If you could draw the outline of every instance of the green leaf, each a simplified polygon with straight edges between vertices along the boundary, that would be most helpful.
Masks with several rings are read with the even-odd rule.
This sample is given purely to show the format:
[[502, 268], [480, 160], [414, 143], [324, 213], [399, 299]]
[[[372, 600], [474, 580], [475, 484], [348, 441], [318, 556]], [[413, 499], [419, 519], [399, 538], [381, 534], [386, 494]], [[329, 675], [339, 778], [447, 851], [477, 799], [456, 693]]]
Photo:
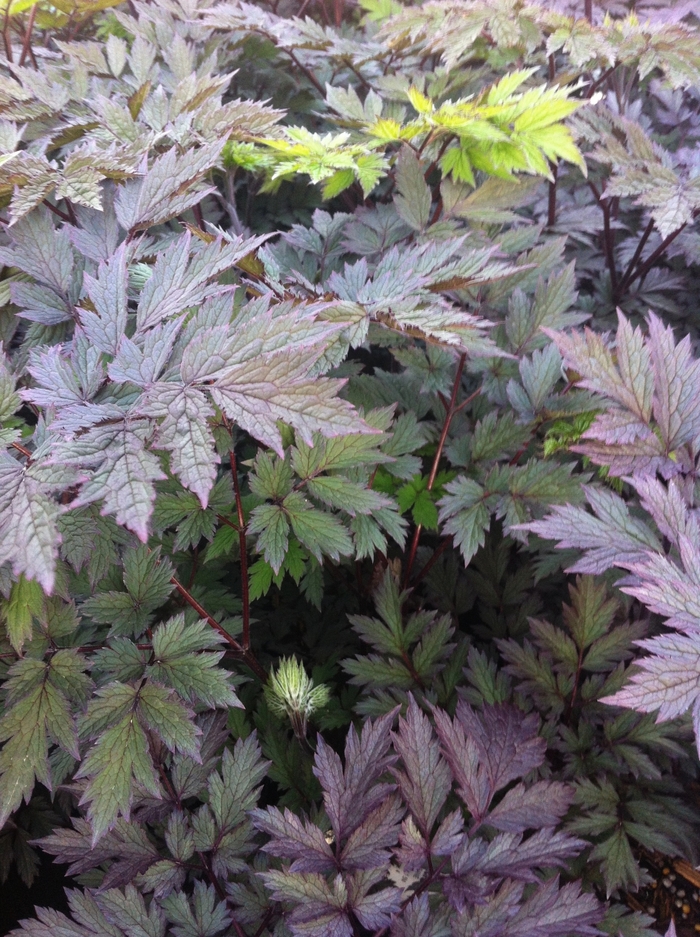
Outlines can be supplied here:
[[230, 683], [231, 674], [220, 665], [223, 651], [211, 652], [221, 644], [222, 637], [205, 622], [200, 621], [187, 625], [182, 614], [157, 627], [153, 634], [153, 661], [148, 670], [149, 676], [157, 682], [173, 688], [183, 699], [198, 700], [210, 707], [237, 707], [242, 706]]
[[371, 489], [338, 475], [333, 476], [321, 476], [307, 480], [307, 487], [310, 494], [315, 498], [332, 507], [344, 510], [352, 516], [359, 514], [370, 514], [382, 508], [390, 507], [392, 503], [389, 499]]
[[205, 562], [209, 562], [217, 558], [224, 556], [228, 556], [239, 543], [239, 532], [228, 524], [222, 524], [217, 530], [212, 541], [207, 548]]
[[194, 913], [190, 907], [190, 900], [184, 892], [175, 892], [161, 901], [161, 905], [169, 921], [175, 925], [172, 932], [177, 937], [213, 937], [228, 928], [230, 924], [230, 918], [226, 902], [218, 900], [213, 886], [195, 880], [194, 887]]
[[88, 815], [92, 829], [92, 841], [94, 845], [112, 827], [121, 814], [128, 821], [133, 795], [133, 783], [137, 782], [150, 794], [157, 798], [161, 797], [159, 782], [149, 754], [147, 738], [134, 713], [129, 713], [100, 736], [79, 767], [76, 778], [87, 777], [89, 780], [81, 802], [89, 804]]
[[272, 584], [273, 580], [275, 574], [271, 567], [264, 559], [261, 558], [249, 567], [249, 597], [252, 602], [267, 594]]
[[[61, 682], [60, 669], [70, 669], [69, 659], [75, 652], [64, 652], [58, 667], [59, 673], [55, 679], [51, 674], [52, 665], [33, 661], [28, 675], [25, 661], [19, 661], [10, 671], [10, 686], [16, 696], [37, 681], [37, 685], [5, 713], [0, 721], [0, 742], [5, 742], [0, 754], [0, 823], [4, 824], [8, 817], [20, 804], [23, 797], [28, 801], [37, 779], [49, 789], [53, 787], [48, 758], [49, 740], [53, 740], [75, 759], [79, 757], [77, 732], [67, 699], [54, 683]], [[84, 693], [86, 686], [84, 677], [79, 689]]]
[[626, 832], [623, 825], [618, 825], [612, 835], [596, 846], [591, 854], [592, 860], [601, 862], [601, 868], [605, 882], [608, 897], [619, 888], [638, 888], [640, 884], [640, 870], [634, 858]]
[[474, 480], [461, 476], [445, 486], [446, 493], [438, 503], [443, 533], [454, 537], [454, 542], [462, 554], [465, 564], [469, 563], [479, 547], [485, 543], [485, 533], [490, 524], [490, 512], [483, 487]]
[[348, 532], [334, 516], [314, 509], [299, 493], [292, 493], [285, 498], [283, 505], [296, 537], [312, 554], [321, 564], [324, 554], [337, 561], [342, 556], [351, 556], [354, 548]]
[[267, 452], [261, 450], [257, 455], [251, 472], [248, 477], [250, 489], [256, 496], [262, 499], [271, 499], [275, 500], [283, 498], [292, 490], [293, 478], [291, 467], [287, 461], [274, 456]]
[[160, 558], [159, 549], [151, 550], [145, 545], [126, 551], [124, 558], [124, 572], [123, 579], [127, 592], [112, 591], [100, 593], [82, 603], [82, 611], [98, 622], [110, 623], [110, 635], [126, 634], [137, 636], [145, 630], [151, 621], [153, 612], [163, 604], [171, 594], [173, 587], [170, 581], [174, 571], [168, 560]]
[[394, 197], [394, 204], [399, 215], [408, 225], [416, 231], [422, 231], [429, 223], [432, 198], [430, 190], [424, 178], [422, 165], [408, 146], [404, 146], [399, 153], [396, 163], [396, 186], [399, 194]]
[[182, 703], [173, 691], [148, 683], [139, 690], [138, 711], [146, 726], [154, 732], [171, 752], [180, 752], [195, 759], [199, 759], [199, 750], [198, 735], [202, 734], [194, 722], [194, 713]]
[[311, 604], [319, 610], [321, 609], [324, 592], [324, 581], [322, 565], [312, 558], [307, 565], [306, 571], [300, 582], [300, 589], [302, 594], [307, 600]]
[[413, 503], [412, 510], [412, 514], [414, 521], [417, 525], [421, 525], [427, 529], [434, 530], [438, 530], [438, 511], [434, 501], [434, 496], [432, 492], [425, 490], [419, 493]]
[[13, 584], [9, 599], [2, 602], [1, 612], [5, 620], [7, 635], [13, 648], [19, 652], [26, 641], [30, 640], [32, 636], [32, 625], [33, 617], [39, 617], [43, 609], [44, 595], [41, 585], [35, 580], [29, 580], [21, 573], [18, 580]]
[[[378, 447], [388, 439], [385, 434], [370, 435], [350, 434], [325, 439], [315, 434], [313, 447], [299, 441], [291, 451], [291, 463], [293, 469], [301, 479], [306, 479], [326, 471], [353, 468], [359, 465], [371, 465], [391, 461], [391, 454], [385, 455]], [[369, 412], [364, 419], [374, 427], [377, 414], [384, 414], [385, 410]], [[289, 493], [285, 490], [280, 496]]]
[[417, 475], [412, 478], [410, 482], [400, 488], [396, 494], [399, 509], [404, 513], [413, 507], [416, 503], [421, 495], [426, 495], [429, 501], [432, 493], [427, 492], [427, 485], [428, 481], [427, 477]]
[[[603, 583], [599, 583], [591, 576], [578, 576], [574, 585], [569, 586], [571, 605], [563, 607], [564, 620], [580, 650], [585, 650], [607, 634], [619, 609], [619, 602], [608, 596], [607, 589]], [[596, 654], [589, 654], [591, 664], [596, 663]], [[586, 669], [596, 670], [596, 666], [590, 666]]]
[[288, 547], [289, 535], [289, 524], [287, 516], [281, 506], [276, 504], [264, 504], [255, 508], [251, 514], [248, 530], [252, 535], [258, 533], [257, 550], [264, 553], [265, 560], [272, 568], [276, 575], [280, 570]]

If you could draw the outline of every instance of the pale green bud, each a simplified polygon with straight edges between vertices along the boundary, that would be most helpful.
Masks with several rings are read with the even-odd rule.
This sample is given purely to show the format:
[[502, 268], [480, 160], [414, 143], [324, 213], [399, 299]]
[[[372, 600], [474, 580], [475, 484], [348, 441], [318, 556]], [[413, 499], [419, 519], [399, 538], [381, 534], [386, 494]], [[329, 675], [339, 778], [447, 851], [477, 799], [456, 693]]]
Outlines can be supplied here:
[[330, 690], [323, 684], [315, 686], [301, 663], [294, 657], [281, 659], [277, 669], [272, 671], [265, 687], [265, 696], [271, 711], [280, 717], [289, 717], [297, 737], [305, 738], [308, 718], [313, 712], [326, 705], [330, 698]]

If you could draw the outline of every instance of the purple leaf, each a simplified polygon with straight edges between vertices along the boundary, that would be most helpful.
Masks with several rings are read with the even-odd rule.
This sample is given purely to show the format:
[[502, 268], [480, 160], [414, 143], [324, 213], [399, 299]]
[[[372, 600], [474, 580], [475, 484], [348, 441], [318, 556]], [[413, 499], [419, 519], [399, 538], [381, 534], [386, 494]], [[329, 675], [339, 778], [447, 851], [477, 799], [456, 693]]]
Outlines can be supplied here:
[[424, 893], [419, 896], [413, 898], [403, 910], [401, 916], [394, 919], [391, 932], [392, 937], [448, 937], [451, 931], [444, 910], [430, 908], [428, 896]]
[[460, 843], [463, 832], [464, 822], [461, 809], [457, 809], [448, 814], [441, 822], [431, 842], [431, 853], [436, 856], [451, 855]]
[[424, 834], [428, 837], [451, 788], [452, 779], [449, 767], [440, 754], [439, 746], [428, 718], [420, 709], [413, 697], [409, 695], [409, 704], [405, 719], [400, 717], [398, 733], [393, 733], [394, 748], [401, 757], [404, 770], [396, 768], [392, 772], [397, 780], [400, 791]]
[[595, 937], [600, 933], [594, 925], [600, 920], [601, 913], [600, 905], [593, 894], [581, 894], [580, 887], [577, 883], [568, 884], [559, 889], [558, 877], [547, 882], [532, 895], [510, 919], [501, 932], [504, 937], [566, 937], [574, 933], [579, 937]]
[[463, 726], [468, 736], [474, 739], [479, 751], [479, 759], [486, 769], [493, 793], [517, 778], [521, 777], [542, 764], [545, 756], [546, 742], [537, 735], [539, 719], [536, 714], [524, 715], [521, 711], [507, 705], [485, 705], [479, 715], [465, 702], [461, 700], [457, 706], [457, 718]]
[[293, 934], [297, 937], [352, 937], [353, 931], [347, 912], [348, 897], [346, 885], [341, 877], [337, 875], [331, 886], [322, 875], [310, 873], [294, 873], [278, 871], [269, 871], [260, 874], [275, 900], [292, 902], [297, 905], [288, 917], [287, 922]]
[[460, 937], [503, 937], [509, 921], [516, 913], [522, 897], [524, 885], [514, 881], [506, 880], [496, 893], [470, 910], [470, 913], [461, 918], [459, 931]]
[[251, 817], [256, 828], [269, 835], [272, 839], [261, 848], [265, 851], [275, 856], [294, 860], [289, 868], [290, 872], [329, 872], [335, 868], [335, 861], [331, 850], [321, 830], [315, 825], [301, 819], [287, 809], [283, 813], [275, 807], [268, 807], [267, 810], [256, 809], [251, 812]]
[[573, 789], [568, 785], [556, 782], [540, 781], [528, 788], [521, 783], [507, 792], [504, 798], [489, 814], [485, 822], [501, 831], [522, 832], [528, 829], [555, 826], [566, 812], [573, 798]]
[[480, 822], [488, 809], [491, 799], [494, 794], [485, 771], [479, 761], [480, 751], [475, 741], [466, 734], [465, 728], [458, 719], [451, 720], [442, 710], [434, 709], [436, 730], [440, 740], [443, 753], [459, 786], [458, 791], [459, 795], [476, 821]]
[[384, 869], [355, 873], [347, 877], [349, 906], [364, 928], [374, 930], [387, 926], [390, 922], [392, 915], [399, 912], [401, 907], [401, 891], [394, 887], [386, 887], [372, 893], [370, 889], [384, 880]]
[[395, 852], [396, 860], [401, 868], [407, 871], [415, 871], [422, 868], [425, 864], [430, 852], [427, 842], [413, 820], [410, 814], [402, 823], [399, 838], [399, 847]]
[[399, 825], [406, 809], [398, 795], [390, 795], [364, 819], [362, 823], [350, 835], [341, 854], [341, 863], [344, 869], [359, 870], [375, 868], [388, 862], [390, 858], [388, 848], [396, 844], [399, 838]]
[[324, 803], [337, 843], [351, 834], [394, 789], [394, 785], [376, 784], [377, 779], [391, 766], [396, 757], [389, 753], [391, 741], [391, 727], [396, 714], [392, 712], [375, 720], [366, 722], [359, 737], [352, 725], [348, 733], [345, 751], [345, 769], [343, 769], [340, 758], [319, 736], [315, 761], [314, 772], [324, 791]]

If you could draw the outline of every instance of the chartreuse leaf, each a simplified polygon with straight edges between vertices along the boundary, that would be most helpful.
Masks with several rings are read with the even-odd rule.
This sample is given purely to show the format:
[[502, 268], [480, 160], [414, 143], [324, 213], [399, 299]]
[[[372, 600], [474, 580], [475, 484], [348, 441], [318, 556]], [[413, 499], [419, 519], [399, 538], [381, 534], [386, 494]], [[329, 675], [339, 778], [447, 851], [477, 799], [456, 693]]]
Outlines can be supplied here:
[[402, 11], [404, 7], [395, 0], [360, 0], [360, 5], [366, 12], [366, 18], [372, 22], [381, 22], [393, 15]]
[[[585, 173], [585, 162], [563, 120], [581, 106], [581, 101], [571, 97], [571, 88], [539, 85], [522, 92], [518, 90], [534, 74], [531, 69], [509, 74], [478, 100], [466, 99], [444, 102], [439, 107], [415, 85], [407, 89], [406, 95], [418, 117], [402, 125], [394, 119], [356, 112], [355, 118], [366, 130], [370, 140], [364, 146], [350, 143], [348, 133], [320, 135], [300, 127], [286, 128], [286, 138], [265, 139], [260, 141], [272, 150], [270, 182], [299, 173], [307, 173], [312, 181], [325, 183], [324, 196], [330, 198], [344, 190], [355, 177], [367, 196], [388, 169], [388, 158], [379, 151], [387, 143], [422, 135], [453, 137], [456, 144], [439, 157], [442, 170], [457, 180], [474, 184], [473, 166], [493, 176], [510, 179], [515, 171], [551, 177], [550, 163], [561, 159], [575, 164]], [[423, 180], [420, 164], [408, 151], [402, 151], [397, 166], [397, 210], [414, 229], [421, 230], [428, 222], [431, 196]]]

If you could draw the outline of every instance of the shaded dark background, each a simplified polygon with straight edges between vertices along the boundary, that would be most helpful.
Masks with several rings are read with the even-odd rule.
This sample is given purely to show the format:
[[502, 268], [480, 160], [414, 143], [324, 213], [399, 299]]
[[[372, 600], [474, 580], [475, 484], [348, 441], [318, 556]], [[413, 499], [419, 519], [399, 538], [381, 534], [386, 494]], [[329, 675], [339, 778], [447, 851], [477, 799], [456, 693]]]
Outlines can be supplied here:
[[44, 906], [67, 912], [68, 908], [64, 888], [73, 884], [64, 877], [66, 865], [54, 865], [52, 857], [42, 854], [40, 869], [33, 885], [29, 889], [21, 880], [13, 867], [10, 872], [7, 881], [0, 886], [0, 937], [4, 937], [15, 927], [21, 919], [34, 917], [34, 906]]

